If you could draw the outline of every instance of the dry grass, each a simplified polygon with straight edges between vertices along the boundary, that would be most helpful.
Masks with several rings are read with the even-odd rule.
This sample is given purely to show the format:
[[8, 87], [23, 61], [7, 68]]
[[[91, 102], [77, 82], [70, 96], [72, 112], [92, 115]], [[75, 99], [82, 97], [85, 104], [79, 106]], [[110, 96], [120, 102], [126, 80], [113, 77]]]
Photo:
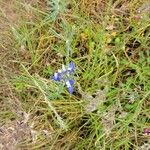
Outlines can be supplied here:
[[[145, 0], [135, 0], [131, 1], [127, 0], [109, 0], [105, 1], [101, 0], [62, 1], [52, 0], [43, 1], [39, 0], [26, 1], [20, 0], [6, 1], [0, 0], [0, 21], [1, 25], [0, 46], [0, 114], [1, 123], [0, 132], [0, 148], [5, 149], [30, 149], [39, 150], [43, 149], [62, 150], [71, 149], [78, 150], [87, 149], [91, 150], [100, 149], [104, 150], [107, 149], [142, 149], [149, 145], [149, 136], [143, 134], [144, 128], [150, 128], [150, 123], [149, 103], [150, 95], [150, 75], [149, 71], [150, 65], [150, 53], [149, 46], [150, 38], [149, 27], [150, 23], [149, 18], [149, 3]], [[76, 65], [74, 93], [70, 95], [64, 86], [48, 78], [63, 65], [72, 60]]]

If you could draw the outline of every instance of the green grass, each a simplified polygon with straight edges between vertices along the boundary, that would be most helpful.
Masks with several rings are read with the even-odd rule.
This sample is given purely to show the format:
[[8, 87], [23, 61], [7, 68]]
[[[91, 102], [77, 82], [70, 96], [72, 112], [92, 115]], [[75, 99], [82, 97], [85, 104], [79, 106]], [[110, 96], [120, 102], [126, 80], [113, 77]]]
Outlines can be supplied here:
[[[36, 140], [21, 143], [21, 147], [35, 150], [46, 149], [56, 149], [65, 150], [69, 149], [80, 150], [103, 150], [107, 149], [118, 150], [122, 150], [137, 149], [145, 143], [150, 143], [148, 136], [143, 135], [144, 128], [150, 127], [150, 111], [149, 107], [150, 93], [150, 34], [149, 30], [150, 24], [149, 17], [149, 13], [143, 10], [138, 15], [137, 11], [144, 4], [143, 0], [124, 1], [118, 0], [114, 2], [110, 0], [106, 2], [90, 1], [67, 1], [47, 0], [48, 2], [44, 8], [38, 5], [32, 5], [29, 9], [34, 17], [31, 19], [20, 19], [19, 26], [10, 26], [14, 40], [12, 47], [16, 57], [11, 60], [19, 71], [9, 79], [11, 87], [15, 91], [24, 112], [28, 113], [30, 116], [28, 123], [35, 132]], [[71, 96], [64, 86], [55, 82], [49, 78], [56, 71], [60, 68], [62, 64], [66, 64], [72, 60], [76, 66], [75, 75], [75, 91]], [[11, 118], [12, 112], [3, 110], [0, 116], [5, 123], [7, 119]], [[23, 3], [17, 2], [20, 8], [24, 7]]]

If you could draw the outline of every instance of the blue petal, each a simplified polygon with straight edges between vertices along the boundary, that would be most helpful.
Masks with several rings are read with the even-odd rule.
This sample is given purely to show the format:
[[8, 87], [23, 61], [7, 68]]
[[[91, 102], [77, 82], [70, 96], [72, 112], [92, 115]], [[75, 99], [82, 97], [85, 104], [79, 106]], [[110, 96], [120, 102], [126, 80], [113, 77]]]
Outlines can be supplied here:
[[72, 62], [70, 62], [69, 65], [68, 70], [72, 72], [73, 72], [75, 68], [75, 64]]
[[67, 87], [71, 87], [74, 83], [74, 81], [70, 79], [68, 80], [66, 80], [65, 83]]
[[52, 79], [56, 81], [60, 81], [61, 79], [61, 74], [59, 73], [54, 73], [54, 76], [52, 76]]
[[66, 83], [66, 85], [68, 89], [68, 91], [71, 95], [72, 94], [74, 90], [73, 83], [74, 85], [74, 81], [70, 79], [71, 80], [67, 80]]
[[73, 94], [74, 89], [73, 86], [69, 86], [71, 87], [68, 87], [68, 92], [71, 94]]
[[74, 84], [74, 80], [70, 80], [72, 79], [68, 80], [71, 86], [72, 85]]

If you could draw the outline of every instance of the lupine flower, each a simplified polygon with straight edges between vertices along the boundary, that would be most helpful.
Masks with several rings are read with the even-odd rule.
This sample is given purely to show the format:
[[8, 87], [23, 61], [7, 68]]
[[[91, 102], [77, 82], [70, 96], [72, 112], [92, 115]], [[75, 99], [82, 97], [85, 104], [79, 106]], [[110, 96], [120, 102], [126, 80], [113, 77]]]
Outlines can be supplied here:
[[73, 72], [75, 68], [75, 64], [72, 62], [70, 63], [69, 64], [68, 71]]
[[65, 83], [67, 87], [70, 94], [72, 94], [74, 90], [73, 83], [74, 85], [74, 81], [72, 80], [67, 80]]
[[56, 81], [60, 81], [61, 79], [61, 73], [54, 73], [54, 76], [51, 78], [54, 79]]
[[64, 65], [62, 65], [62, 69], [59, 69], [57, 73], [56, 71], [52, 77], [52, 79], [56, 81], [60, 81], [64, 82], [64, 83], [67, 87], [69, 93], [72, 94], [74, 90], [73, 83], [74, 85], [74, 80], [71, 79], [73, 74], [75, 70], [75, 64], [72, 62], [71, 61], [67, 67]]

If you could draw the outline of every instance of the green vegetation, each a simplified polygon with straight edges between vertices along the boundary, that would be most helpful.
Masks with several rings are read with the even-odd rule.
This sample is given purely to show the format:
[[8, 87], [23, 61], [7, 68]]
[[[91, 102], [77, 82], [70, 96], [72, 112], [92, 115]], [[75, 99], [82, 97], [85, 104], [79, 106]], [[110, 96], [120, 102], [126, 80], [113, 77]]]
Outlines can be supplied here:
[[[7, 49], [11, 50], [8, 66], [12, 65], [13, 71], [8, 71], [3, 64], [1, 65], [2, 77], [6, 79], [2, 85], [7, 85], [3, 92], [12, 95], [6, 97], [2, 93], [0, 104], [2, 108], [0, 119], [3, 124], [11, 124], [11, 122], [17, 120], [21, 117], [20, 112], [24, 112], [28, 129], [32, 133], [30, 137], [18, 142], [18, 147], [36, 150], [46, 149], [59, 150], [105, 150], [109, 149], [116, 150], [121, 150], [138, 149], [143, 145], [150, 142], [148, 135], [143, 134], [145, 128], [150, 128], [150, 57], [150, 17], [148, 7], [143, 5], [148, 1], [138, 0], [115, 0], [100, 1], [84, 0], [79, 1], [77, 0], [49, 0], [42, 2], [25, 5], [22, 1], [16, 1], [15, 8], [21, 15], [17, 24], [8, 24], [12, 34], [8, 34], [8, 44], [10, 38], [12, 44]], [[74, 92], [72, 95], [68, 93], [67, 88], [60, 83], [55, 81], [50, 78], [63, 64], [67, 65], [71, 61], [75, 63], [74, 86]], [[0, 43], [4, 48], [6, 44]]]

